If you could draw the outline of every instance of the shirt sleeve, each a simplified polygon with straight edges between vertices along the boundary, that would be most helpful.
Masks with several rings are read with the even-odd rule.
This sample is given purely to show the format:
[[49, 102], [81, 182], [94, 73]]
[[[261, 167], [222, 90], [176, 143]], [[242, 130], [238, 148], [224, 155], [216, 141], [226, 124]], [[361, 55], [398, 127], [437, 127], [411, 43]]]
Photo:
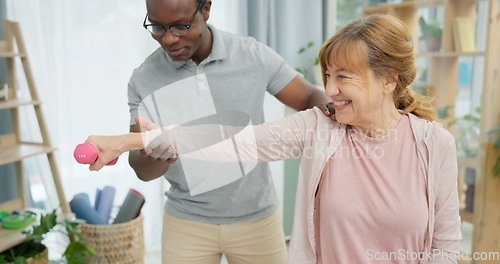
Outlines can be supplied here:
[[135, 69], [131, 77], [128, 84], [128, 94], [127, 92], [128, 97], [128, 101], [130, 116], [130, 126], [135, 125], [135, 117], [138, 116], [138, 110], [140, 103], [142, 100], [136, 87], [134, 83], [134, 79]]
[[446, 132], [440, 132], [439, 144], [442, 146], [439, 149], [439, 175], [436, 175], [436, 183], [439, 186], [436, 193], [435, 212], [435, 219], [431, 250], [432, 257], [430, 263], [436, 264], [451, 263], [457, 263], [459, 254], [459, 242], [462, 238], [461, 233], [461, 220], [459, 214], [458, 181], [458, 169], [455, 143], [452, 135]]
[[278, 93], [298, 74], [296, 70], [291, 67], [284, 58], [275, 51], [268, 46], [261, 43], [257, 43], [260, 45], [261, 55], [261, 60], [263, 65], [264, 75], [268, 81], [267, 91], [272, 95], [276, 95]]

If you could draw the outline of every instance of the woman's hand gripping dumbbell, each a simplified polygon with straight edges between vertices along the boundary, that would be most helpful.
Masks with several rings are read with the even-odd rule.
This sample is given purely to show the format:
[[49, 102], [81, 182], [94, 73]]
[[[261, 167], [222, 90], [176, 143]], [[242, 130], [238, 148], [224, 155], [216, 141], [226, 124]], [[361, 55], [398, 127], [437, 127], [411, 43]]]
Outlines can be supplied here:
[[140, 118], [136, 118], [136, 122], [140, 125], [142, 133], [130, 133], [121, 135], [107, 136], [91, 136], [83, 143], [76, 146], [74, 153], [74, 157], [80, 164], [90, 164], [89, 169], [96, 172], [106, 165], [114, 165], [121, 154], [127, 151], [138, 150], [144, 151], [145, 156], [155, 159], [174, 163], [177, 158], [176, 150], [169, 144], [162, 140], [161, 133], [159, 126], [145, 119]]

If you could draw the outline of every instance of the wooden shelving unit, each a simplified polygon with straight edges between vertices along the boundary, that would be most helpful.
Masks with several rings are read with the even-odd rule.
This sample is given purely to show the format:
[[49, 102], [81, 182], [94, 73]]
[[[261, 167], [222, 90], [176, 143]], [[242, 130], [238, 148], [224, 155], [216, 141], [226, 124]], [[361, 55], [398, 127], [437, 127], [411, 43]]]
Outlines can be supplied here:
[[31, 105], [35, 106], [36, 105], [41, 105], [41, 102], [39, 101], [24, 100], [12, 99], [8, 99], [10, 100], [0, 101], [0, 109], [12, 109], [20, 107], [20, 106]]
[[[466, 172], [468, 168], [479, 172], [480, 167], [479, 164], [479, 157], [474, 157], [472, 158], [458, 158], [458, 183], [459, 187], [458, 189], [459, 197], [462, 199], [464, 197], [464, 193], [467, 189], [465, 182]], [[462, 220], [469, 223], [473, 223], [473, 213], [467, 210], [465, 203], [461, 199], [460, 203], [460, 215]]]
[[[423, 58], [428, 60], [427, 79], [426, 83], [429, 87], [429, 95], [434, 97], [436, 110], [446, 106], [455, 105], [458, 87], [459, 59], [463, 57], [484, 57], [484, 76], [482, 95], [481, 133], [484, 141], [484, 133], [500, 125], [500, 79], [498, 74], [500, 70], [500, 27], [500, 1], [496, 0], [411, 0], [398, 3], [370, 6], [363, 9], [363, 16], [377, 13], [390, 14], [400, 18], [407, 26], [410, 31], [412, 42], [415, 48], [417, 58]], [[463, 221], [474, 223], [474, 231], [472, 244], [473, 252], [500, 252], [500, 195], [500, 179], [494, 178], [492, 174], [494, 162], [498, 154], [493, 148], [491, 142], [481, 142], [479, 154], [475, 159], [459, 159], [459, 186], [464, 186], [464, 168], [469, 167], [476, 169], [476, 184], [474, 200], [474, 213], [467, 212], [462, 203], [460, 213]], [[455, 50], [453, 24], [457, 16], [470, 18], [474, 24], [478, 18], [485, 19], [487, 26], [486, 30], [485, 49], [472, 52], [462, 52]], [[441, 49], [437, 52], [427, 52], [419, 46], [420, 33], [419, 18], [419, 9], [428, 7], [443, 9]], [[479, 3], [488, 5], [487, 17], [477, 17], [477, 7]], [[454, 116], [453, 110], [449, 119], [441, 121], [446, 127]], [[463, 193], [463, 189], [459, 187], [459, 194]]]
[[[0, 209], [10, 211], [14, 210], [21, 211], [28, 205], [25, 199], [25, 188], [22, 162], [27, 158], [42, 155], [46, 156], [49, 164], [62, 211], [65, 215], [70, 213], [69, 205], [66, 201], [54, 155], [55, 149], [50, 142], [36, 87], [34, 81], [24, 43], [18, 23], [9, 21], [3, 21], [4, 39], [6, 40], [0, 41], [0, 58], [6, 58], [7, 70], [8, 92], [8, 98], [0, 100], [0, 109], [10, 109], [12, 126], [12, 133], [8, 134], [0, 135], [0, 165], [15, 164], [16, 168], [16, 175], [2, 175], [2, 177], [17, 177], [18, 197], [0, 204]], [[37, 120], [37, 124], [33, 124], [32, 129], [39, 129], [42, 137], [42, 142], [23, 142], [20, 137], [19, 110], [22, 107], [32, 107], [35, 112]], [[24, 238], [20, 230], [8, 230], [0, 227], [0, 252], [10, 248], [22, 242]], [[17, 75], [15, 66], [16, 60], [20, 60], [29, 89], [30, 99], [17, 98]]]

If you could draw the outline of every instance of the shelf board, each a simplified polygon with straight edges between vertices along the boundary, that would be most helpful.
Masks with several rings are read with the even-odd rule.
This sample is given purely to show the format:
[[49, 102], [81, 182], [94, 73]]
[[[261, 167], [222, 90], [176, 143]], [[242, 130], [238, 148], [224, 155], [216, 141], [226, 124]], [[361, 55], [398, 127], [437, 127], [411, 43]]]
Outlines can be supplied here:
[[0, 101], [0, 109], [10, 109], [25, 105], [41, 105], [41, 102], [39, 101], [20, 100], [18, 100], [20, 99], [11, 99], [3, 101], [1, 99]]
[[22, 208], [24, 207], [23, 201], [21, 198], [17, 197], [17, 198], [12, 199], [2, 203], [0, 203], [0, 210], [9, 211], [13, 211], [17, 210], [18, 211]]
[[379, 5], [369, 6], [364, 9], [364, 13], [366, 14], [379, 13], [383, 13], [388, 10], [393, 9], [415, 8], [430, 6], [440, 5], [444, 4], [444, 0], [416, 0], [412, 1], [408, 1], [400, 3], [386, 4]]
[[438, 57], [444, 58], [461, 57], [480, 56], [485, 56], [485, 52], [418, 52], [417, 54], [416, 52], [416, 57], [435, 57], [440, 58]]
[[[0, 224], [0, 252], [10, 248], [20, 243], [24, 239], [24, 235], [21, 234], [22, 230], [16, 229], [17, 230], [3, 229]], [[8, 211], [20, 210], [23, 205], [22, 199], [18, 198], [0, 204], [0, 209]]]
[[9, 52], [4, 51], [0, 51], [0, 58], [12, 58], [16, 57], [25, 58], [27, 57], [26, 54], [21, 53]]
[[0, 153], [0, 165], [4, 165], [10, 163], [19, 161], [25, 158], [34, 156], [42, 154], [50, 153], [54, 152], [55, 148], [50, 146], [45, 145], [36, 143], [20, 143], [13, 145], [8, 145], [4, 147], [2, 145], [2, 150]]
[[464, 157], [466, 158], [459, 157], [457, 161], [458, 161], [458, 165], [461, 166], [469, 168], [473, 168], [478, 169], [479, 165], [479, 157]]
[[[21, 243], [25, 239], [25, 235], [22, 234], [23, 229], [4, 229], [0, 224], [0, 252], [13, 247]], [[0, 204], [0, 208], [3, 210], [10, 211], [18, 210], [16, 211], [25, 211], [21, 209], [23, 204], [22, 199], [18, 198], [8, 202]], [[35, 222], [29, 225], [33, 225], [36, 221]], [[29, 226], [25, 228], [26, 230]]]
[[13, 247], [19, 244], [25, 239], [25, 235], [21, 234], [23, 230], [19, 229], [5, 229], [1, 227], [0, 228], [0, 252]]

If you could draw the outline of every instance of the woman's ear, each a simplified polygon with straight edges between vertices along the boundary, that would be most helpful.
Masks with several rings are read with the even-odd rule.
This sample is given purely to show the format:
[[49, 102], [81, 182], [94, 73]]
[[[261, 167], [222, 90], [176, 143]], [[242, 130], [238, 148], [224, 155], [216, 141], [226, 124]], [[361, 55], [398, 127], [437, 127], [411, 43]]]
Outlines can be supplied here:
[[388, 94], [392, 93], [395, 89], [397, 85], [398, 76], [396, 73], [388, 75], [382, 79], [383, 85], [384, 93]]
[[207, 1], [204, 5], [202, 9], [202, 13], [203, 15], [204, 21], [207, 21], [208, 20], [210, 16], [210, 12], [212, 3], [212, 1]]

